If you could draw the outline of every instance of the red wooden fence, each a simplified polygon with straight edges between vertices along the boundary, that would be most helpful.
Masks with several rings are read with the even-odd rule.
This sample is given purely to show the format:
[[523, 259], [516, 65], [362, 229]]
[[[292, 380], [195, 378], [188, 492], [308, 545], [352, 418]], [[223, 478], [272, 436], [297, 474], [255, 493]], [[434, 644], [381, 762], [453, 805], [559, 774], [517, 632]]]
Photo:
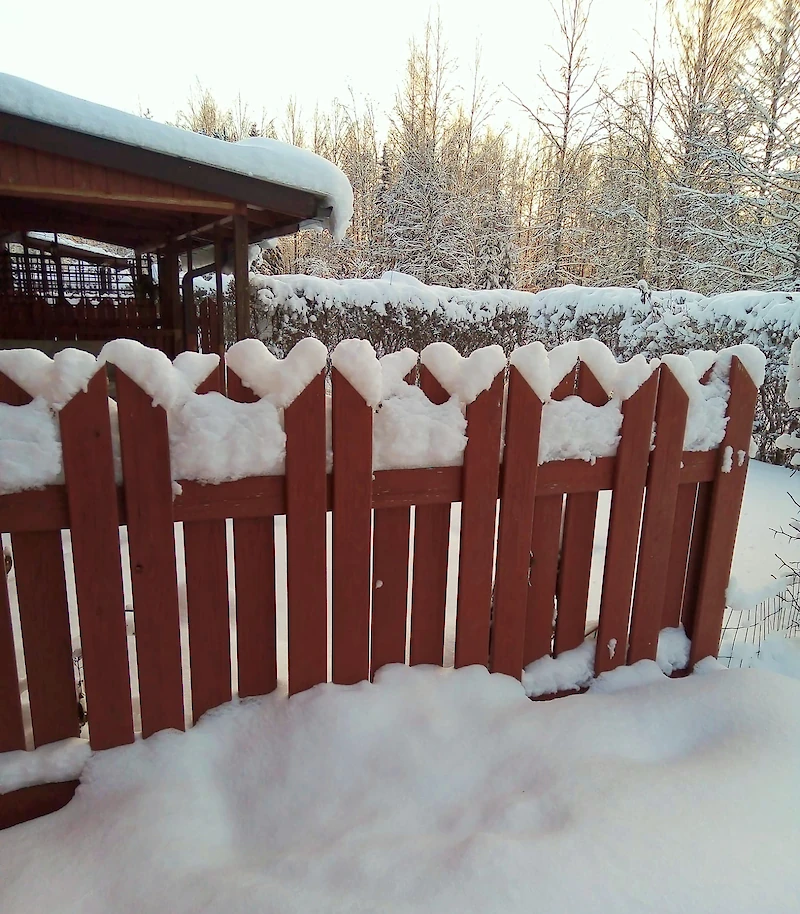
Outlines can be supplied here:
[[[347, 684], [370, 677], [386, 662], [443, 663], [450, 507], [460, 501], [462, 516], [455, 630], [455, 665], [479, 664], [519, 678], [524, 663], [578, 646], [584, 635], [598, 492], [611, 490], [611, 510], [600, 607], [596, 672], [654, 656], [660, 627], [683, 623], [692, 639], [692, 662], [716, 652], [744, 484], [756, 389], [741, 363], [732, 359], [727, 431], [720, 447], [710, 452], [682, 452], [688, 398], [665, 365], [623, 403], [623, 425], [617, 456], [536, 464], [543, 405], [516, 367], [501, 375], [467, 408], [468, 441], [462, 466], [372, 472], [372, 410], [342, 374], [331, 372], [333, 472], [326, 476], [326, 377], [320, 373], [285, 411], [286, 475], [251, 478], [214, 485], [183, 482], [181, 495], [172, 494], [166, 413], [118, 369], [116, 378], [124, 485], [115, 486], [104, 369], [60, 413], [66, 485], [0, 496], [0, 532], [11, 535], [34, 745], [76, 734], [75, 698], [61, 531], [70, 530], [92, 746], [101, 749], [134, 739], [118, 526], [128, 526], [142, 733], [180, 727], [232, 697], [269, 693], [278, 686], [275, 518], [285, 514], [289, 694], [328, 680]], [[26, 748], [8, 589], [0, 562], [0, 751]], [[181, 658], [174, 524], [183, 523], [190, 656]], [[555, 399], [575, 394], [597, 406], [609, 398], [584, 363], [554, 390]], [[227, 519], [232, 519], [236, 632], [230, 630]], [[254, 401], [254, 393], [229, 368], [226, 394], [235, 401]], [[425, 367], [419, 381], [430, 400], [443, 403], [450, 395]], [[19, 406], [31, 397], [0, 375], [0, 401]], [[329, 621], [326, 516], [332, 512], [332, 607]], [[183, 695], [182, 666], [190, 667], [191, 694]], [[741, 457], [723, 470], [726, 446]], [[220, 387], [221, 372], [215, 372], [202, 390]], [[18, 805], [30, 808], [30, 794], [19, 790]], [[237, 673], [232, 672], [231, 642], [235, 634]], [[501, 462], [501, 423], [505, 415], [505, 446]]]

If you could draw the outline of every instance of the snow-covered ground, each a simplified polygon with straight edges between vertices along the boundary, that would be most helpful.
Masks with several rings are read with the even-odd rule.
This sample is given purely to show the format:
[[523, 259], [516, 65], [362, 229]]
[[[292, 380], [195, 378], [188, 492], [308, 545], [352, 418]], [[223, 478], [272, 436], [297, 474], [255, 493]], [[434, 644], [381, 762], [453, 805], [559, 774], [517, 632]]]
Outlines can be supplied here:
[[92, 757], [74, 802], [52, 816], [0, 833], [0, 908], [6, 914], [39, 912], [281, 912], [533, 912], [642, 914], [646, 912], [796, 912], [800, 907], [796, 857], [800, 833], [800, 682], [763, 672], [715, 670], [671, 682], [649, 663], [608, 675], [587, 695], [546, 703], [529, 702], [517, 681], [475, 668], [459, 671], [390, 667], [371, 685], [320, 687], [290, 700], [276, 696], [221, 708], [186, 735], [170, 733]]

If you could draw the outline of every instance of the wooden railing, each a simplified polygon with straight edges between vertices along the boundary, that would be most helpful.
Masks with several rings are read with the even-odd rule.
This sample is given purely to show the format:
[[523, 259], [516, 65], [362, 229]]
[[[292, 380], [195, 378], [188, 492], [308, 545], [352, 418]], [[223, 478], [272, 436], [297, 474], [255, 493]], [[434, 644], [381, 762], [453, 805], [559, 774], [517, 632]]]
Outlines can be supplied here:
[[[467, 407], [467, 438], [463, 466], [372, 471], [372, 409], [342, 374], [331, 371], [333, 472], [326, 471], [326, 376], [320, 373], [285, 410], [286, 474], [208, 485], [182, 480], [180, 495], [173, 494], [166, 412], [120, 370], [115, 372], [124, 483], [115, 483], [105, 368], [59, 414], [66, 484], [0, 496], [0, 531], [11, 536], [34, 746], [63, 739], [78, 733], [62, 530], [69, 530], [92, 747], [102, 749], [132, 742], [134, 733], [119, 528], [127, 525], [142, 734], [183, 726], [233, 697], [266, 694], [278, 686], [275, 518], [285, 514], [289, 694], [329, 680], [350, 684], [368, 678], [387, 662], [443, 664], [451, 504], [461, 503], [454, 665], [480, 664], [518, 678], [526, 663], [575, 648], [584, 639], [598, 493], [610, 489], [611, 505], [597, 639], [596, 673], [655, 656], [660, 628], [683, 624], [692, 642], [691, 663], [716, 653], [745, 479], [756, 389], [741, 363], [732, 359], [726, 437], [714, 452], [682, 452], [689, 398], [664, 364], [622, 405], [623, 423], [617, 454], [591, 463], [573, 459], [537, 465], [542, 402], [513, 365]], [[8, 592], [0, 563], [0, 752], [27, 747]], [[574, 394], [598, 406], [609, 398], [583, 363], [553, 393], [559, 399]], [[175, 524], [182, 524], [188, 618], [188, 657], [181, 653]], [[233, 525], [236, 673], [232, 674], [232, 629], [229, 622], [228, 519]], [[418, 380], [428, 399], [442, 403], [450, 396], [424, 366]], [[0, 375], [0, 401], [22, 406], [31, 396]], [[227, 397], [254, 402], [255, 394], [228, 368]], [[332, 600], [329, 636], [327, 512], [331, 512]], [[222, 389], [222, 372], [215, 371], [199, 392]], [[183, 695], [183, 666], [190, 667], [190, 695]]]

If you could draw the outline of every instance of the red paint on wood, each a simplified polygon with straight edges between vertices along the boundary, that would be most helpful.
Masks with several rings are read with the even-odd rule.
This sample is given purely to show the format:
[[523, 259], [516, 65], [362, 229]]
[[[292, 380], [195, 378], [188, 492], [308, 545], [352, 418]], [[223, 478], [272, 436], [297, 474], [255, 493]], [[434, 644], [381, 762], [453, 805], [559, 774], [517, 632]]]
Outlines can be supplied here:
[[628, 663], [634, 663], [643, 659], [655, 660], [667, 585], [668, 561], [673, 533], [688, 404], [688, 396], [666, 364], [659, 368], [659, 386], [656, 410], [656, 430], [655, 445], [650, 458], [631, 623]]
[[238, 693], [240, 697], [267, 694], [277, 687], [276, 606], [274, 524], [272, 518], [241, 518], [233, 521], [235, 569], [238, 672]]
[[374, 516], [373, 547], [373, 567], [371, 668], [373, 676], [385, 664], [405, 662], [410, 534], [410, 512], [408, 508], [401, 507], [376, 510]]
[[[564, 515], [564, 524], [558, 580], [557, 612], [554, 651], [556, 655], [579, 646], [584, 638], [597, 504], [597, 492], [571, 494], [567, 497]], [[579, 366], [577, 393], [584, 401], [599, 407], [608, 401], [608, 395], [596, 379], [586, 363]]]
[[612, 495], [597, 639], [595, 674], [612, 669], [624, 663], [627, 651], [628, 630], [640, 529], [642, 506], [647, 477], [652, 429], [658, 386], [658, 376], [656, 372], [622, 405], [623, 421], [615, 468], [615, 482]]
[[673, 531], [669, 554], [667, 577], [661, 628], [680, 626], [681, 620], [684, 589], [696, 497], [698, 488], [698, 484], [681, 484], [678, 490]]
[[[531, 587], [531, 532], [533, 528], [538, 464], [539, 441], [542, 406], [541, 402], [516, 367], [512, 365], [509, 371], [509, 384], [506, 416], [504, 462], [499, 523], [494, 606], [491, 646], [491, 670], [519, 678], [525, 661], [526, 625], [527, 606]], [[545, 637], [549, 653], [549, 632]]]
[[182, 679], [179, 615], [169, 442], [166, 413], [121, 370], [117, 368], [116, 383], [135, 624], [142, 730], [145, 737], [163, 729], [184, 727], [184, 701]]
[[[715, 481], [708, 519], [707, 544], [700, 577], [697, 603], [694, 616], [690, 659], [691, 665], [708, 656], [717, 655], [725, 605], [725, 596], [729, 579], [747, 471], [749, 446], [758, 391], [744, 366], [735, 356], [730, 365], [728, 414], [729, 418], [719, 453], [718, 473]], [[729, 446], [733, 452], [730, 471], [724, 473], [725, 451]]]
[[705, 555], [706, 541], [708, 530], [708, 520], [713, 492], [713, 485], [709, 483], [701, 483], [698, 487], [693, 520], [682, 607], [681, 620], [687, 635], [691, 640], [693, 630], [695, 611], [698, 597], [700, 576]]
[[51, 813], [63, 808], [73, 797], [79, 784], [76, 780], [36, 785], [5, 793], [0, 795], [0, 831]]
[[16, 653], [11, 619], [10, 606], [4, 562], [0, 561], [0, 753], [25, 748], [25, 738], [19, 690], [19, 677], [16, 661]]
[[[233, 521], [236, 598], [238, 685], [239, 697], [267, 694], [277, 688], [276, 600], [274, 520], [270, 517], [238, 517]], [[227, 390], [229, 398], [238, 402], [250, 403], [259, 400], [254, 391], [243, 383], [235, 371], [227, 370]], [[283, 478], [275, 477], [275, 491], [284, 499]]]
[[89, 383], [86, 391], [76, 395], [59, 413], [71, 530], [72, 546], [87, 702], [90, 718], [90, 736], [93, 748], [102, 749], [133, 742], [133, 727], [119, 536], [119, 521], [112, 451], [106, 375], [103, 367]]
[[528, 595], [525, 634], [524, 665], [551, 653], [556, 603], [556, 593], [564, 500], [562, 495], [538, 496], [535, 501], [531, 542], [530, 585]]
[[360, 394], [335, 367], [332, 372], [332, 432], [334, 463], [333, 469], [332, 570], [332, 678], [335, 683], [350, 684], [369, 678], [370, 648], [370, 587], [372, 480], [372, 429], [373, 411]]
[[[418, 506], [415, 512], [414, 555], [410, 647], [410, 663], [443, 665], [444, 652], [444, 636], [450, 517], [450, 504]], [[420, 385], [423, 391], [432, 402], [439, 404], [448, 401], [449, 395], [426, 367], [422, 366], [420, 372]]]
[[12, 538], [14, 565], [34, 740], [36, 746], [79, 735], [77, 700], [61, 536], [60, 532], [14, 534]]
[[325, 422], [325, 380], [322, 371], [285, 411], [285, 428], [287, 436], [286, 471], [288, 627], [289, 677], [289, 693], [294, 694], [326, 681], [328, 661], [326, 539], [326, 510], [327, 502]]
[[227, 569], [226, 524], [224, 520], [184, 523], [184, 537], [191, 679], [191, 698], [192, 718], [195, 722], [207, 711], [231, 699], [231, 657]]
[[480, 394], [467, 408], [467, 443], [464, 458], [455, 643], [455, 667], [478, 664], [488, 665], [490, 624], [492, 609], [494, 552], [500, 455], [504, 376], [502, 371], [489, 388]]

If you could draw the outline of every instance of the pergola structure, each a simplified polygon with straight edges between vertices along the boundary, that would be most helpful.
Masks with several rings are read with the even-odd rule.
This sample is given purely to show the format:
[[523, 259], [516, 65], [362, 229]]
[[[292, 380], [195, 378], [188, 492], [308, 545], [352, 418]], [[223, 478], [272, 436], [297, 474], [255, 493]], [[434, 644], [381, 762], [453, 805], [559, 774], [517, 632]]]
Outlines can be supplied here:
[[[248, 244], [292, 233], [309, 224], [326, 225], [341, 236], [352, 212], [352, 192], [344, 175], [330, 163], [306, 151], [265, 139], [231, 144], [73, 98], [0, 73], [0, 347], [50, 342], [52, 348], [120, 337], [135, 338], [163, 349], [170, 357], [185, 349], [219, 351], [224, 344], [222, 329], [223, 273], [235, 273], [236, 338], [249, 335], [250, 307]], [[64, 259], [101, 269], [127, 271], [124, 294], [101, 288], [76, 288], [65, 280]], [[194, 276], [216, 272], [216, 306], [198, 313], [191, 286]], [[63, 246], [59, 232], [132, 250], [129, 262], [76, 245]], [[180, 259], [186, 265], [181, 283]]]

